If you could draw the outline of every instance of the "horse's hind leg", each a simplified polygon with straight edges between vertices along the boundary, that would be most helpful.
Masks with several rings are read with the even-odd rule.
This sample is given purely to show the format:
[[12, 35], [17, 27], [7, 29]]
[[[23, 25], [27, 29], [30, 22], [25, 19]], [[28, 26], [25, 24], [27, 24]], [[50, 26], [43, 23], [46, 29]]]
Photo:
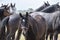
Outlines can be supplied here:
[[58, 32], [56, 32], [58, 31], [54, 32], [54, 40], [57, 40], [58, 38]]
[[6, 29], [7, 29], [6, 36], [10, 33], [10, 29], [8, 25], [7, 24]]
[[22, 30], [20, 29], [18, 29], [18, 32], [16, 40], [19, 40], [21, 35]]
[[50, 40], [53, 40], [53, 33], [51, 33], [50, 36]]
[[46, 33], [46, 40], [48, 39], [48, 37], [49, 33]]
[[5, 27], [2, 27], [1, 30], [1, 35], [0, 40], [6, 40], [5, 37]]
[[12, 40], [16, 39], [15, 38], [15, 32], [12, 36]]
[[11, 32], [7, 35], [6, 40], [11, 40]]
[[44, 34], [40, 40], [45, 40], [45, 32]]

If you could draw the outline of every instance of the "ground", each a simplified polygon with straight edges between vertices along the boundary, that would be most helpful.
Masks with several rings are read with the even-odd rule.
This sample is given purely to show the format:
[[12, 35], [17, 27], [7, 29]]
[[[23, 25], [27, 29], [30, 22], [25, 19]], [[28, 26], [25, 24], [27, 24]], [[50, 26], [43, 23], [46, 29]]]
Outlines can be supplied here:
[[[24, 36], [21, 34], [21, 39], [19, 40], [25, 40]], [[58, 36], [58, 40], [60, 40], [60, 33]], [[49, 38], [48, 37], [48, 39], [49, 39]]]
[[[21, 33], [21, 37], [20, 40], [25, 40], [25, 38]], [[60, 33], [58, 36], [58, 40], [60, 40]], [[15, 38], [16, 37], [18, 32], [17, 33], [18, 29], [16, 32]], [[48, 39], [49, 40], [49, 36]]]

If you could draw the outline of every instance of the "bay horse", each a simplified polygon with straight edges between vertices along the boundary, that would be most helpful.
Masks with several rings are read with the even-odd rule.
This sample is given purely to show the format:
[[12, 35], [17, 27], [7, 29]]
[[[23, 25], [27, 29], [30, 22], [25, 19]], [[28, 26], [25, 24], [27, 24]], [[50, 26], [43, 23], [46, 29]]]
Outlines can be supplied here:
[[[2, 27], [2, 23], [5, 17], [10, 15], [8, 11], [8, 8], [4, 7], [0, 7], [0, 40], [5, 40], [5, 29], [4, 31], [5, 27]], [[7, 20], [6, 19], [6, 21], [7, 21]]]
[[[7, 5], [2, 5], [1, 7], [9, 7], [9, 9], [8, 10], [10, 14], [13, 15], [14, 18], [10, 20], [10, 18], [5, 18], [3, 22], [3, 26], [5, 26], [6, 25], [7, 27], [6, 28], [7, 28], [7, 35], [6, 36], [8, 35], [10, 36], [9, 33], [10, 33], [10, 27], [11, 25], [9, 23], [12, 23], [13, 24], [11, 20], [13, 20], [14, 23], [14, 19], [16, 21], [16, 19], [18, 19], [20, 17], [14, 15], [17, 15], [15, 12], [16, 9], [15, 9], [15, 4], [13, 6], [11, 2], [10, 6]], [[18, 27], [15, 27], [13, 26], [13, 27], [11, 27], [12, 29], [14, 29], [15, 32], [17, 31], [17, 28], [18, 28], [18, 34], [17, 34], [16, 40], [19, 40], [20, 39], [20, 35], [21, 35], [21, 29], [18, 28]], [[11, 36], [12, 37], [12, 40], [14, 40], [15, 37], [15, 33], [13, 32], [14, 34], [13, 34], [14, 36]], [[8, 21], [6, 21], [7, 19]], [[9, 20], [11, 21], [9, 22]], [[6, 40], [8, 40], [7, 38]], [[18, 14], [19, 15], [19, 14]], [[15, 17], [16, 17], [16, 18]], [[9, 20], [8, 19], [9, 19]], [[7, 23], [7, 24], [6, 24]], [[9, 24], [9, 25], [8, 25]], [[9, 25], [10, 25], [10, 26]], [[12, 31], [11, 31], [12, 32]], [[10, 38], [9, 38], [10, 39]]]
[[14, 15], [10, 15], [6, 20], [7, 20], [9, 21], [5, 21], [5, 19], [2, 25], [7, 27], [7, 31], [8, 33], [6, 37], [5, 36], [6, 40], [20, 40], [18, 39], [20, 38], [15, 39], [15, 33], [18, 28], [20, 34], [19, 35], [18, 37], [20, 37], [21, 32], [22, 32], [21, 28], [20, 24], [21, 26], [20, 21], [20, 15], [18, 14], [12, 14]]
[[47, 25], [45, 20], [42, 16], [38, 14], [34, 14], [32, 17], [32, 15], [28, 15], [27, 11], [25, 17], [24, 15], [23, 17], [21, 13], [20, 15], [22, 19], [21, 18], [22, 22], [21, 20], [22, 28], [22, 30], [26, 40], [45, 40], [44, 36], [45, 38], [45, 36]]

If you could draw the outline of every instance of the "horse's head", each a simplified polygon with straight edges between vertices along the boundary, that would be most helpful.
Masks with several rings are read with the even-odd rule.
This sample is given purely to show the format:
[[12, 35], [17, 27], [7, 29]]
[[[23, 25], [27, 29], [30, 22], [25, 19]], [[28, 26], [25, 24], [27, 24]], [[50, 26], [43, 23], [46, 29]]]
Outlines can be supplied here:
[[3, 3], [1, 7], [6, 8], [4, 9], [9, 9], [8, 4], [7, 5], [3, 5]]
[[11, 15], [9, 12], [9, 7], [6, 5], [4, 5], [0, 7], [0, 11], [1, 17], [5, 17]]
[[59, 4], [57, 3], [55, 4], [54, 4], [45, 8], [46, 9], [41, 10], [42, 12], [51, 13], [52, 13], [59, 10]]
[[12, 14], [9, 13], [9, 9], [7, 8], [5, 9], [4, 10], [4, 16], [8, 16]]
[[15, 7], [15, 3], [13, 6], [12, 2], [10, 5], [12, 8]]
[[40, 11], [49, 6], [50, 6], [49, 2], [47, 0], [47, 4], [45, 1], [44, 4], [42, 6], [37, 9], [36, 10], [36, 11]]
[[60, 8], [59, 2], [57, 3], [54, 5], [53, 6], [55, 7], [55, 11], [56, 9], [58, 11]]
[[16, 8], [14, 3], [14, 6], [11, 2], [9, 11], [11, 14], [16, 12]]
[[0, 19], [2, 20], [5, 16], [4, 9], [2, 8], [0, 8]]
[[7, 15], [9, 15], [9, 11], [10, 7], [7, 5], [9, 4], [5, 5], [2, 4], [1, 8], [4, 8], [4, 13], [5, 17]]
[[25, 33], [27, 32], [29, 27], [28, 26], [28, 12], [26, 12], [26, 15], [22, 16], [21, 12], [20, 14], [21, 20], [22, 28], [23, 34], [27, 34]]

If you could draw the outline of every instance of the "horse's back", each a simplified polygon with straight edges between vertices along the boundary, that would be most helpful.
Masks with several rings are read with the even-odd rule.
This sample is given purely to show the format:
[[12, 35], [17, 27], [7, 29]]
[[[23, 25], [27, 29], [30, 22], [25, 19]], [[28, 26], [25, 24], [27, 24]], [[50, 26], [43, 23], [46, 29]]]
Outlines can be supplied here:
[[18, 14], [14, 14], [10, 16], [9, 21], [9, 25], [12, 26], [17, 26], [19, 22], [20, 18], [20, 16]]

